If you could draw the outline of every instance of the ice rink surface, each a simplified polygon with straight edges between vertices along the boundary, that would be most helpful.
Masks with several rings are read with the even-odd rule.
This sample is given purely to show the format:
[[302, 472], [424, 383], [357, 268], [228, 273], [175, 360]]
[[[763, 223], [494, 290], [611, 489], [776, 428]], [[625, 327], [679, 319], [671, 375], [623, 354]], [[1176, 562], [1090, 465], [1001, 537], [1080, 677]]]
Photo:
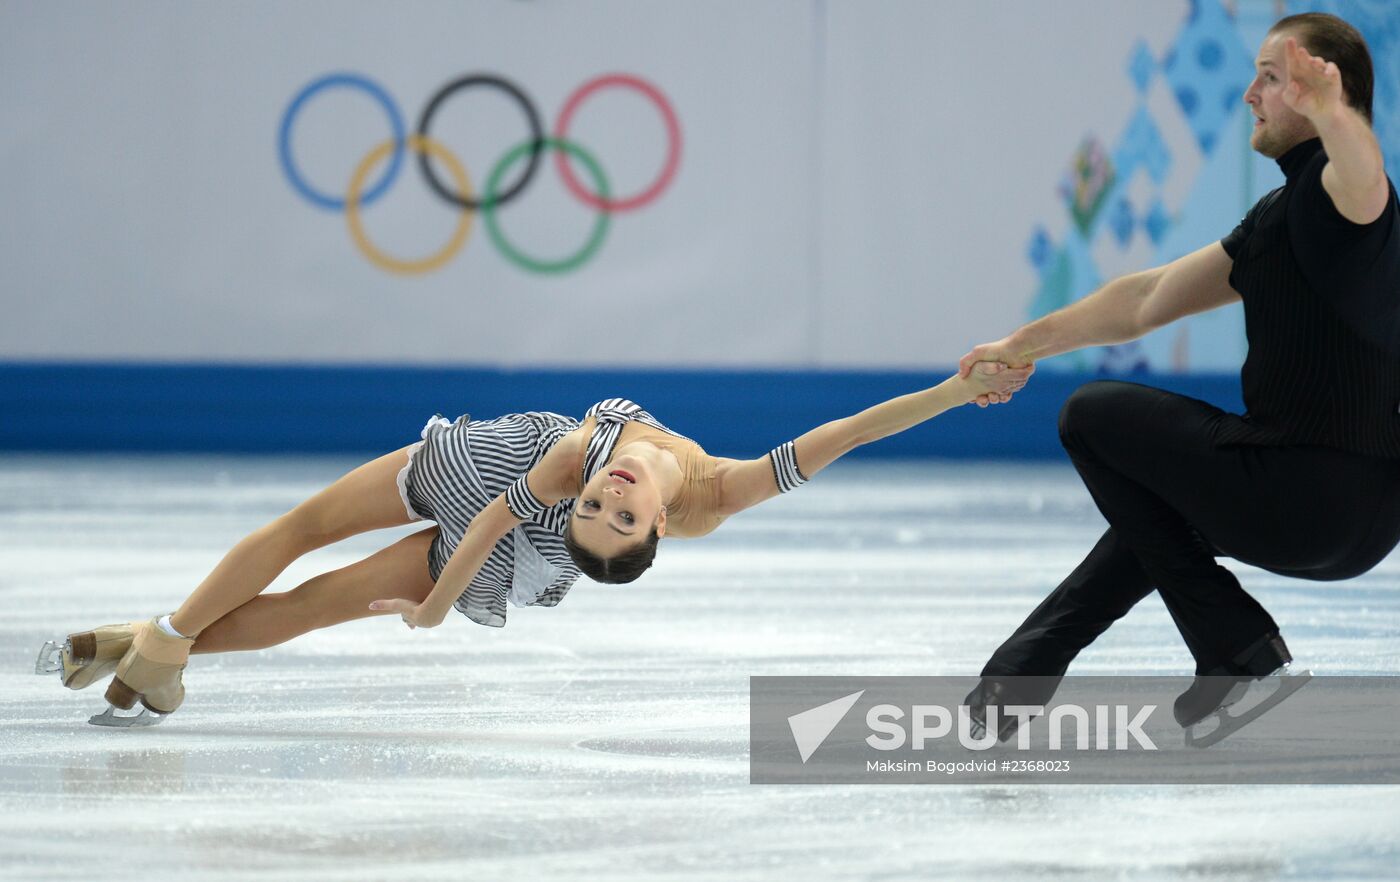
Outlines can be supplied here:
[[[748, 678], [752, 675], [969, 675], [1094, 544], [1104, 524], [1068, 464], [838, 464], [803, 489], [736, 517], [706, 539], [663, 541], [656, 568], [630, 587], [579, 583], [558, 608], [512, 609], [505, 629], [485, 629], [454, 613], [440, 629], [410, 632], [391, 617], [348, 624], [262, 652], [193, 658], [185, 706], [159, 728], [102, 730], [84, 722], [104, 706], [99, 685], [77, 694], [31, 672], [40, 643], [68, 632], [172, 610], [236, 540], [358, 464], [345, 458], [75, 457], [5, 455], [0, 468], [0, 877], [19, 879], [755, 879], [1395, 879], [1400, 872], [1400, 788], [1244, 786], [752, 786], [748, 781]], [[1275, 616], [1299, 662], [1320, 674], [1400, 674], [1400, 554], [1346, 583], [1305, 583], [1230, 564]], [[1190, 674], [1190, 658], [1155, 595], [1084, 653], [1071, 673]], [[277, 591], [365, 556], [397, 537], [397, 531], [358, 537], [300, 560], [272, 586]]]

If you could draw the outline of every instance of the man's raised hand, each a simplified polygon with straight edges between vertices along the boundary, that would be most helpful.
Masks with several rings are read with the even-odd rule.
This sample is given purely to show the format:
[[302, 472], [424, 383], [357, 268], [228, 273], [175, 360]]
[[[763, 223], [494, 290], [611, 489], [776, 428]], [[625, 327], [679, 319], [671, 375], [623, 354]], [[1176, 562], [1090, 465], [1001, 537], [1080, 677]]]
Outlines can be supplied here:
[[1316, 119], [1344, 104], [1343, 89], [1340, 72], [1335, 63], [1310, 54], [1293, 36], [1285, 41], [1284, 51], [1286, 84], [1281, 94], [1283, 102], [1292, 110], [1310, 119]]

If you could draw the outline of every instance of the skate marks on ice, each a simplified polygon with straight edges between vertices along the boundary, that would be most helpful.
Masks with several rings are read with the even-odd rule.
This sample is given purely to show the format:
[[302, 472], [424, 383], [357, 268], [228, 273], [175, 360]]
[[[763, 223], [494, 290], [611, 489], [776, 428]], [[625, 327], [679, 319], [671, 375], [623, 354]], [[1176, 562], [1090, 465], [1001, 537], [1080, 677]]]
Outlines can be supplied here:
[[[748, 679], [750, 675], [968, 675], [1096, 540], [1103, 523], [1068, 466], [858, 464], [834, 468], [799, 493], [738, 517], [705, 541], [664, 545], [654, 571], [634, 586], [578, 586], [558, 609], [515, 609], [500, 632], [453, 619], [437, 630], [409, 632], [385, 620], [354, 623], [266, 652], [191, 659], [186, 705], [158, 728], [104, 731], [85, 722], [103, 707], [100, 684], [76, 693], [32, 672], [39, 645], [73, 630], [168, 610], [234, 541], [356, 464], [344, 459], [87, 458], [6, 456], [0, 463], [0, 588], [10, 615], [0, 620], [0, 879], [114, 873], [110, 857], [135, 842], [177, 864], [186, 879], [310, 878], [573, 878], [646, 879], [1061, 878], [1340, 879], [1385, 876], [1400, 860], [1393, 820], [1400, 815], [1400, 788], [1307, 787], [756, 787], [748, 784]], [[1315, 586], [1240, 567], [1242, 582], [1276, 614], [1299, 661], [1319, 674], [1400, 672], [1400, 563], [1392, 559], [1361, 580]], [[1081, 659], [1076, 672], [1185, 675], [1191, 666], [1160, 603], [1150, 598]], [[292, 566], [274, 591], [368, 555], [400, 534], [390, 531], [328, 549]]]

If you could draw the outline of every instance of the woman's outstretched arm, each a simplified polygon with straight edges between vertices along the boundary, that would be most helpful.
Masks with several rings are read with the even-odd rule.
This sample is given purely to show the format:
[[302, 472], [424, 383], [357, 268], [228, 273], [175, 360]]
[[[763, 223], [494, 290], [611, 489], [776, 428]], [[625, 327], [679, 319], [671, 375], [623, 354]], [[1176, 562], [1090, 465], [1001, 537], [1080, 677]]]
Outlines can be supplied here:
[[1022, 368], [1009, 368], [999, 364], [980, 364], [966, 376], [955, 375], [932, 388], [894, 398], [850, 416], [822, 424], [760, 459], [728, 462], [721, 475], [721, 515], [730, 515], [778, 495], [785, 470], [796, 473], [798, 481], [804, 481], [855, 448], [904, 431], [989, 392], [1010, 393], [1020, 389], [1034, 370], [1033, 364]]

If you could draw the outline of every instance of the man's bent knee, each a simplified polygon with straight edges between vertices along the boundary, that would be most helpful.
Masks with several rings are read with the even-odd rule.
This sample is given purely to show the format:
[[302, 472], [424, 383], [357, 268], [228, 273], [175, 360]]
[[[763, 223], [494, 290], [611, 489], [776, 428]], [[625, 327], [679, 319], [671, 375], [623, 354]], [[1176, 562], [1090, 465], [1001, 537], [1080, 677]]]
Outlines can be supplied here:
[[1059, 416], [1058, 428], [1062, 443], [1068, 444], [1073, 436], [1081, 434], [1093, 434], [1100, 428], [1115, 420], [1121, 421], [1123, 416], [1122, 399], [1129, 390], [1135, 388], [1133, 384], [1108, 380], [1099, 380], [1084, 384], [1073, 392], [1062, 406]]

